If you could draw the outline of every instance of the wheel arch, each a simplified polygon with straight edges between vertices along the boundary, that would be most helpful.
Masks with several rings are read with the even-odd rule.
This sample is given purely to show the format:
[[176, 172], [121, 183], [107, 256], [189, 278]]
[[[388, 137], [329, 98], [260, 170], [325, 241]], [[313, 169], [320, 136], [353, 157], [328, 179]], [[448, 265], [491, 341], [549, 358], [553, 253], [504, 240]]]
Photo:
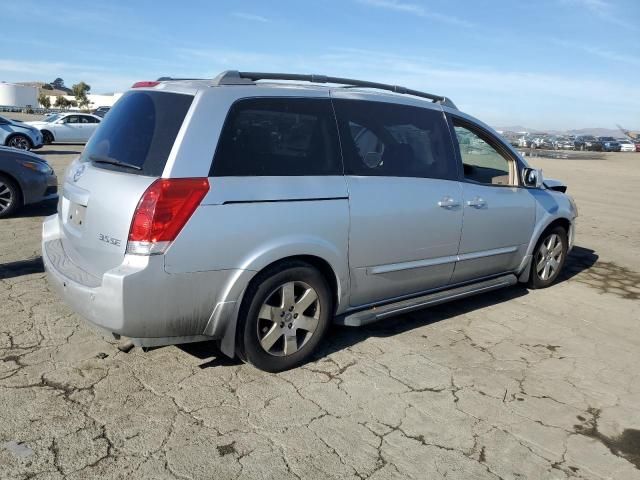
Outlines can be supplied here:
[[43, 143], [44, 141], [45, 135], [47, 134], [51, 135], [52, 141], [53, 142], [55, 141], [55, 137], [54, 133], [50, 130], [45, 128], [40, 130], [42, 135], [43, 135]]
[[519, 282], [526, 283], [529, 279], [530, 268], [535, 248], [542, 237], [548, 232], [558, 226], [562, 227], [566, 231], [570, 250], [572, 246], [572, 234], [573, 222], [568, 218], [564, 216], [559, 216], [549, 220], [548, 222], [538, 228], [532, 236], [527, 253], [516, 273], [517, 273]]
[[284, 256], [263, 265], [258, 269], [252, 270], [250, 277], [240, 275], [232, 280], [233, 285], [229, 285], [226, 292], [241, 290], [235, 301], [229, 302], [224, 299], [217, 305], [226, 305], [232, 303], [234, 307], [225, 309], [221, 307], [217, 315], [218, 306], [215, 309], [205, 330], [205, 334], [210, 334], [221, 328], [220, 348], [225, 355], [233, 358], [237, 352], [237, 345], [238, 323], [242, 305], [245, 300], [245, 293], [259, 277], [260, 274], [285, 262], [300, 261], [315, 267], [321, 273], [328, 283], [331, 291], [334, 303], [334, 316], [343, 303], [347, 289], [336, 270], [329, 260], [320, 255], [303, 253]]
[[24, 187], [19, 179], [14, 175], [4, 170], [0, 170], [0, 176], [3, 176], [14, 182], [18, 187], [20, 196], [20, 206], [24, 206], [25, 197], [24, 192]]
[[34, 145], [33, 141], [28, 134], [21, 132], [11, 132], [5, 139], [5, 146], [9, 146], [8, 145], [11, 139], [17, 136], [22, 136], [26, 138], [29, 143], [31, 149], [35, 146]]

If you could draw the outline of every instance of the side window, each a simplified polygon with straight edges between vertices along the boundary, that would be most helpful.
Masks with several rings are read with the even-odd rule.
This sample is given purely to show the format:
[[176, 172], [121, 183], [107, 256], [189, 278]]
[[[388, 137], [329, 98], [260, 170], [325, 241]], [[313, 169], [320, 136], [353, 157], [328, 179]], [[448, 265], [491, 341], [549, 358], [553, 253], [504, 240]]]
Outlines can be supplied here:
[[431, 109], [380, 102], [353, 100], [334, 100], [341, 138], [346, 171], [351, 175], [413, 177], [451, 179], [456, 179], [456, 170], [455, 159], [446, 121], [442, 112]]
[[66, 116], [65, 118], [63, 122], [63, 123], [68, 124], [75, 124], [79, 123], [79, 119], [77, 115]]
[[330, 99], [280, 98], [253, 98], [238, 101], [232, 107], [225, 122], [214, 158], [210, 176], [292, 176], [315, 175], [342, 175], [342, 168], [339, 153], [338, 139]]
[[91, 117], [83, 116], [81, 116], [80, 119], [80, 123], [84, 124], [93, 123]]
[[473, 182], [492, 185], [513, 185], [512, 180], [513, 177], [511, 173], [515, 168], [513, 161], [508, 159], [504, 156], [490, 144], [491, 140], [480, 132], [476, 132], [464, 126], [458, 124], [454, 121], [456, 135], [462, 160], [465, 179]]

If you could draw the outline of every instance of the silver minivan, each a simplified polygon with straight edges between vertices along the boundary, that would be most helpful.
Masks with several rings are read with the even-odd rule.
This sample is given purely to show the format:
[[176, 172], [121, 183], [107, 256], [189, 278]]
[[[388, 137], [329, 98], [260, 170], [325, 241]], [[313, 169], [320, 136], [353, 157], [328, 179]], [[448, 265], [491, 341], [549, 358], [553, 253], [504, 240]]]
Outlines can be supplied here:
[[458, 110], [448, 98], [395, 86], [332, 77], [227, 71], [212, 80], [165, 79], [138, 83], [117, 102], [66, 174], [58, 213], [44, 221], [42, 248], [49, 279], [72, 308], [102, 330], [145, 347], [216, 339], [225, 355], [236, 356], [266, 371], [280, 371], [302, 364], [316, 349], [332, 322], [355, 327], [424, 307], [523, 282], [534, 288], [546, 287], [555, 281], [573, 244], [576, 207], [560, 182], [544, 181], [540, 171], [529, 167], [521, 156], [490, 127]]

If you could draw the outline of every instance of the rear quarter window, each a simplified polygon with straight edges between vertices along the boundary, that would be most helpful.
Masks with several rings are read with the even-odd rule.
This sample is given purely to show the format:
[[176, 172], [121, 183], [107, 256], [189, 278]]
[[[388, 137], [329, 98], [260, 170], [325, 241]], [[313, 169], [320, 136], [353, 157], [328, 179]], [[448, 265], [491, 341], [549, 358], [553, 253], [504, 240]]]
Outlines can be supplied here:
[[324, 99], [281, 98], [252, 98], [237, 101], [231, 108], [222, 131], [209, 176], [288, 176], [341, 175], [342, 171], [336, 127], [330, 100]]
[[[92, 162], [100, 168], [150, 176], [161, 176], [174, 143], [194, 97], [189, 95], [166, 92], [144, 91], [130, 91], [124, 95], [111, 109], [87, 144], [82, 156], [82, 161]], [[97, 158], [111, 160], [139, 168], [130, 168], [92, 160]]]

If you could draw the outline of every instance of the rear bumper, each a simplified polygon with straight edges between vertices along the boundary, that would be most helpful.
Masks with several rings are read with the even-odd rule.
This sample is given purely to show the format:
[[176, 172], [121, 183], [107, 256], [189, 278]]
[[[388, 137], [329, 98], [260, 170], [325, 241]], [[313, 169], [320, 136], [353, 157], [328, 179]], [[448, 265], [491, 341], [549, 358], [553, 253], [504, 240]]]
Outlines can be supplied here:
[[[153, 346], [217, 338], [221, 338], [227, 330], [227, 323], [234, 320], [236, 298], [230, 282], [242, 277], [243, 271], [230, 270], [169, 274], [164, 269], [164, 256], [125, 255], [122, 264], [104, 273], [101, 278], [95, 277], [74, 264], [64, 251], [60, 233], [58, 217], [54, 215], [45, 219], [43, 226], [42, 257], [49, 282], [69, 306], [92, 324], [107, 332], [129, 337], [138, 345]], [[219, 315], [223, 309], [226, 315]]]

